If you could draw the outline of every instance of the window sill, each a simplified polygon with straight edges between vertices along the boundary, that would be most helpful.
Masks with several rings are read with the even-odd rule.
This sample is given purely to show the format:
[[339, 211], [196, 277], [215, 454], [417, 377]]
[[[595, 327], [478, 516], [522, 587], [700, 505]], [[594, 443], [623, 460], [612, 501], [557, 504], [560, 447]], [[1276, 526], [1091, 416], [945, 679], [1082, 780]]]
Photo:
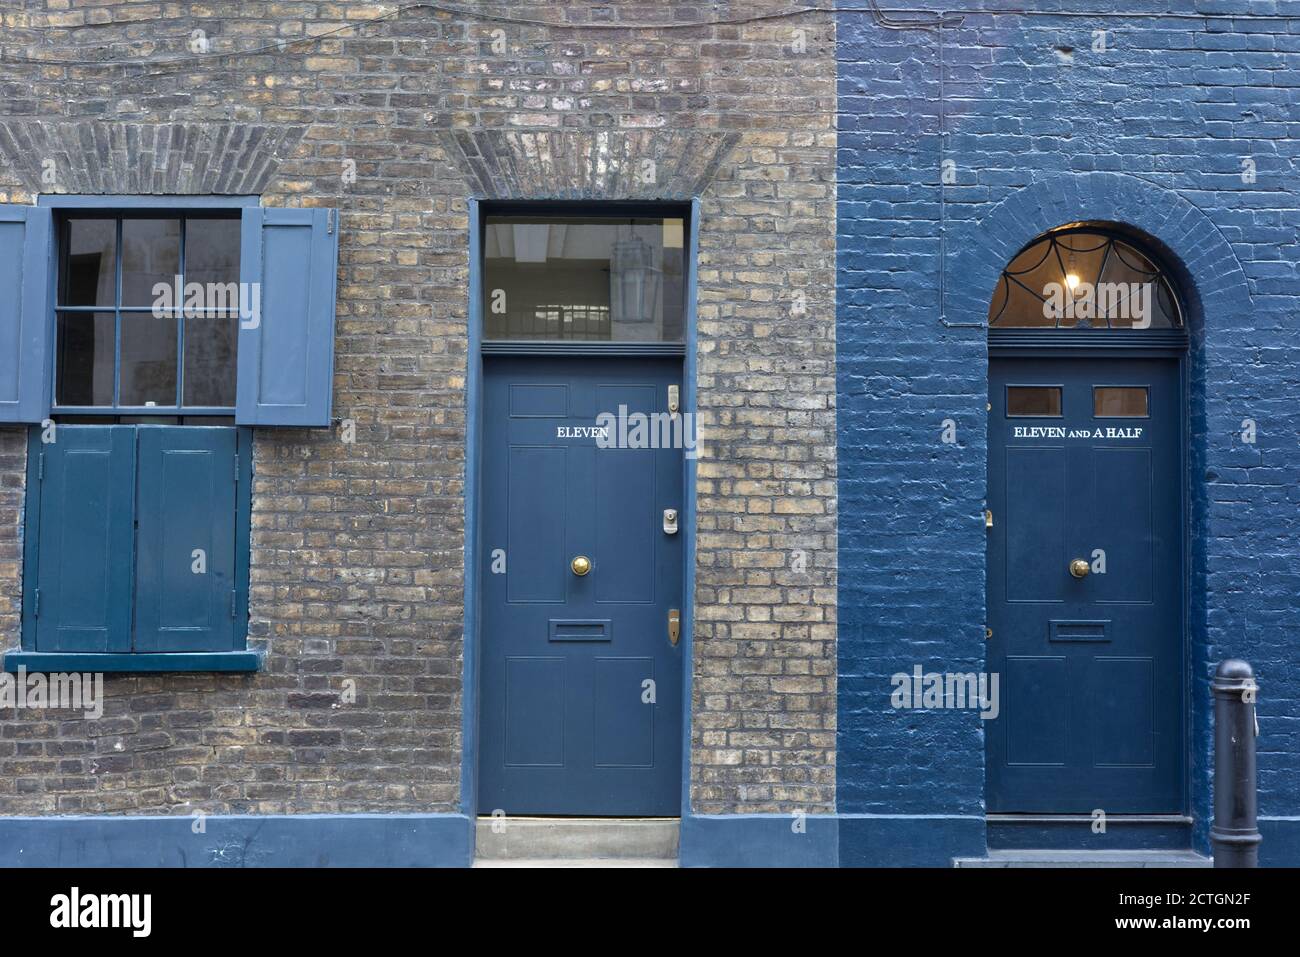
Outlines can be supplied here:
[[182, 673], [212, 672], [223, 673], [245, 673], [259, 671], [261, 663], [260, 655], [253, 651], [211, 652], [183, 652], [136, 654], [126, 653], [94, 653], [9, 651], [4, 653], [3, 672], [15, 673], [22, 666], [27, 672]]

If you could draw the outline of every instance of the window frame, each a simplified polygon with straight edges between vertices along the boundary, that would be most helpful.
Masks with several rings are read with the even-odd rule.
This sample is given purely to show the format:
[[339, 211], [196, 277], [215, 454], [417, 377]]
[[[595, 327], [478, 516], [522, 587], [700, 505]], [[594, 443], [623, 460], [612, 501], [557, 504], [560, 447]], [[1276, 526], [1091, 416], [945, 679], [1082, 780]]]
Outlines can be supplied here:
[[10, 298], [0, 302], [0, 335], [19, 346], [16, 358], [0, 357], [0, 423], [28, 425], [47, 422], [52, 406], [54, 351], [54, 297], [58, 276], [52, 223], [60, 210], [91, 211], [146, 210], [171, 215], [193, 210], [239, 210], [241, 240], [239, 282], [249, 292], [248, 317], [240, 316], [236, 377], [235, 418], [238, 425], [283, 427], [328, 428], [338, 423], [332, 412], [342, 222], [338, 208], [321, 205], [262, 207], [259, 196], [91, 196], [79, 195], [38, 195], [36, 205], [0, 203], [0, 250], [9, 266], [5, 276], [16, 285]]
[[[1151, 418], [1152, 398], [1152, 384], [1135, 382], [1104, 382], [1091, 384], [1091, 390], [1093, 402], [1092, 419], [1119, 419], [1126, 420]], [[1098, 389], [1139, 389], [1145, 393], [1145, 405], [1146, 411], [1140, 415], [1128, 415], [1104, 414], [1096, 411], [1097, 393]]]
[[[1008, 419], [1060, 419], [1065, 417], [1066, 408], [1065, 403], [1065, 384], [1061, 382], [1010, 382], [1005, 385], [1003, 400], [1004, 417]], [[1056, 389], [1059, 408], [1057, 413], [1011, 413], [1011, 389]]]
[[[61, 307], [58, 300], [60, 273], [63, 260], [64, 223], [71, 218], [101, 218], [117, 220], [135, 218], [174, 218], [180, 221], [182, 230], [180, 268], [184, 271], [184, 223], [187, 218], [227, 218], [241, 221], [244, 209], [261, 205], [257, 196], [127, 196], [41, 195], [36, 204], [53, 210], [52, 265], [49, 276], [47, 334], [50, 345], [48, 374], [50, 415], [104, 416], [155, 415], [233, 416], [237, 406], [206, 406], [62, 405], [58, 405], [58, 318], [61, 313], [90, 315], [110, 312], [115, 316], [114, 399], [116, 404], [120, 374], [121, 303], [120, 274], [114, 278], [118, 287], [113, 307]], [[177, 398], [183, 402], [184, 322], [178, 320], [177, 353]], [[117, 261], [123, 256], [119, 227], [115, 253]], [[126, 312], [144, 313], [137, 307], [126, 307]], [[238, 380], [238, 363], [236, 359], [235, 376]]]

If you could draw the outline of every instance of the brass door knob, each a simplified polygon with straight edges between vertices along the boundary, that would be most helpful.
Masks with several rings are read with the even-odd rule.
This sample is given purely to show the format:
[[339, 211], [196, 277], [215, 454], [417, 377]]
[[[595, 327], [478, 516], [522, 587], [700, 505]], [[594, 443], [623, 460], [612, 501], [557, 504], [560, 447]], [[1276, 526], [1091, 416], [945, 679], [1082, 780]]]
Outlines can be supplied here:
[[573, 558], [571, 562], [571, 569], [574, 574], [578, 576], [584, 576], [588, 574], [592, 566], [590, 559], [582, 555]]
[[1081, 579], [1088, 575], [1090, 570], [1090, 565], [1085, 559], [1076, 558], [1070, 562], [1069, 567], [1070, 574], [1077, 579]]

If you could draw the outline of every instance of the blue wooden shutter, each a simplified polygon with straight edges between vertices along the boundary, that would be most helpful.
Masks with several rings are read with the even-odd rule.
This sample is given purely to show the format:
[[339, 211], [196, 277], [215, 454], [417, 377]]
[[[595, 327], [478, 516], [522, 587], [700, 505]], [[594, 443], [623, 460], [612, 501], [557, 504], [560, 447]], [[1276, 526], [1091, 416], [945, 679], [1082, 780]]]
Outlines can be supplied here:
[[0, 205], [0, 422], [39, 423], [48, 417], [50, 360], [49, 343], [49, 296], [52, 280], [51, 211], [47, 208], [24, 206]]
[[140, 426], [138, 448], [138, 514], [135, 652], [230, 651], [233, 647], [235, 619], [236, 458], [237, 429], [217, 427]]
[[126, 652], [130, 650], [133, 582], [132, 566], [135, 483], [135, 428], [131, 426], [85, 426], [59, 425], [54, 442], [39, 446], [37, 474], [39, 486], [38, 528], [27, 526], [25, 535], [39, 535], [35, 590], [33, 594], [37, 652]]
[[249, 303], [260, 299], [260, 308], [240, 317], [236, 419], [242, 425], [329, 426], [331, 414], [334, 341], [335, 297], [338, 254], [337, 210], [248, 208], [242, 213], [241, 278]]

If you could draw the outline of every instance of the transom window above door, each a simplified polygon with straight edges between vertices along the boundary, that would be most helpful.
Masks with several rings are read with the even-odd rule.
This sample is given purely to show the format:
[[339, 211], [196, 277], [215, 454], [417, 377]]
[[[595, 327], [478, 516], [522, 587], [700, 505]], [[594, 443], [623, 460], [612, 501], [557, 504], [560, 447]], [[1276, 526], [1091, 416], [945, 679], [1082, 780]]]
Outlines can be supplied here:
[[1154, 252], [1142, 251], [1135, 241], [1099, 226], [1074, 225], [1040, 236], [1021, 250], [1004, 269], [990, 304], [988, 323], [990, 329], [1183, 329], [1183, 317], [1174, 283]]
[[240, 262], [241, 222], [237, 215], [169, 215], [153, 212], [137, 216], [68, 214], [58, 222], [58, 269], [56, 303], [54, 394], [56, 411], [183, 410], [189, 413], [231, 414], [236, 404], [236, 377], [240, 307]]
[[484, 337], [489, 340], [521, 340], [647, 342], [684, 342], [686, 286], [686, 222], [684, 218], [644, 216], [549, 216], [488, 214], [485, 218], [483, 295]]

